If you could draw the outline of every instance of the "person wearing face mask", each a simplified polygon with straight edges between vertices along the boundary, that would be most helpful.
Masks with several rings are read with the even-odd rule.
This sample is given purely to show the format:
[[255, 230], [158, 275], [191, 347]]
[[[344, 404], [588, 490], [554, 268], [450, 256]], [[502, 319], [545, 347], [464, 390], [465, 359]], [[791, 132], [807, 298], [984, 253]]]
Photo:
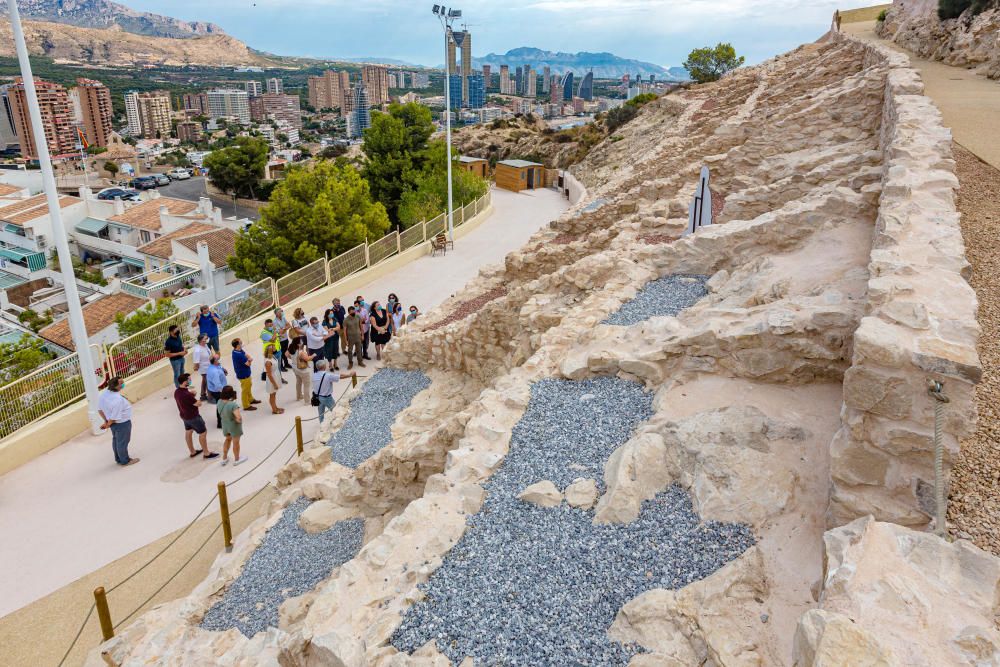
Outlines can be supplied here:
[[409, 313], [406, 318], [406, 323], [410, 323], [417, 319], [419, 315], [419, 310], [416, 306], [412, 305], [409, 308]]
[[[201, 401], [196, 399], [192, 391], [190, 374], [182, 373], [179, 379], [180, 385], [175, 389], [174, 396], [180, 417], [185, 428], [185, 442], [191, 459], [202, 453], [205, 460], [215, 458], [219, 455], [210, 451], [207, 444], [207, 427], [200, 413]], [[193, 443], [193, 433], [198, 433], [200, 449], [195, 449]]]
[[405, 318], [402, 304], [396, 303], [391, 312], [391, 335], [398, 335], [401, 328], [405, 323]]
[[101, 430], [111, 430], [113, 450], [116, 463], [121, 466], [128, 466], [138, 463], [140, 459], [129, 455], [128, 446], [130, 442], [132, 426], [131, 422], [132, 414], [132, 408], [130, 402], [120, 393], [126, 384], [118, 377], [112, 377], [108, 381], [106, 390], [100, 395], [98, 404], [100, 417], [104, 420]]
[[390, 319], [385, 307], [376, 301], [372, 304], [371, 323], [371, 340], [375, 344], [376, 354], [376, 360], [382, 360], [381, 352], [392, 337], [389, 330], [390, 324]]
[[326, 340], [333, 335], [319, 323], [318, 317], [314, 316], [310, 318], [309, 323], [305, 330], [308, 353], [311, 355], [315, 355], [316, 359], [325, 359], [324, 352]]

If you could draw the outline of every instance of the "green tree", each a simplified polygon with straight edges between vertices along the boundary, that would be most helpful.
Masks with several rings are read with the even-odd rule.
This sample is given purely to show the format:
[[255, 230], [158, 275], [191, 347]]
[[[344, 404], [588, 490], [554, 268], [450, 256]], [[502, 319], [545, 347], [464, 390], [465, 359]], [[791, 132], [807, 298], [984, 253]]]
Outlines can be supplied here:
[[119, 171], [119, 167], [118, 164], [112, 161], [105, 162], [103, 169], [111, 175], [111, 179], [115, 177]]
[[177, 306], [168, 298], [158, 299], [154, 304], [148, 304], [128, 316], [123, 313], [117, 313], [115, 320], [120, 338], [124, 338], [144, 330], [165, 319], [179, 312]]
[[730, 43], [720, 43], [713, 47], [705, 47], [692, 50], [683, 65], [689, 72], [693, 80], [699, 83], [704, 83], [718, 80], [726, 73], [743, 65], [745, 61], [744, 56], [737, 56], [735, 50]]
[[[403, 193], [399, 209], [399, 221], [402, 227], [406, 228], [425, 220], [430, 220], [447, 209], [447, 175], [445, 159], [446, 151], [445, 141], [431, 142], [426, 153], [427, 158], [424, 169], [414, 177], [411, 186]], [[473, 173], [456, 167], [452, 171], [453, 204], [457, 207], [466, 204], [482, 196], [488, 190], [488, 183]], [[458, 153], [453, 148], [453, 155], [457, 157]]]
[[260, 219], [237, 237], [234, 257], [230, 257], [228, 264], [241, 279], [258, 280], [266, 276], [277, 278], [327, 255], [331, 257], [366, 241], [381, 238], [390, 227], [389, 219], [382, 204], [373, 202], [368, 184], [353, 167], [322, 160], [311, 167], [293, 168], [275, 188], [268, 204], [262, 208]]
[[209, 169], [209, 179], [214, 186], [227, 193], [254, 198], [256, 190], [264, 176], [264, 170], [268, 160], [269, 148], [266, 140], [250, 137], [238, 137], [231, 146], [210, 153], [204, 160], [204, 166]]
[[41, 339], [25, 334], [17, 342], [0, 343], [0, 385], [5, 385], [24, 376], [52, 360], [56, 356], [44, 348], [45, 342]]
[[42, 314], [28, 308], [18, 314], [18, 321], [26, 326], [34, 332], [37, 333], [43, 328], [52, 323], [53, 319], [51, 309]]
[[372, 198], [383, 204], [391, 220], [398, 222], [398, 209], [404, 192], [413, 186], [415, 178], [426, 160], [427, 143], [434, 130], [431, 112], [426, 106], [415, 103], [403, 104], [391, 104], [387, 113], [373, 114], [370, 128], [365, 130], [362, 149], [367, 159], [362, 173], [370, 186]]

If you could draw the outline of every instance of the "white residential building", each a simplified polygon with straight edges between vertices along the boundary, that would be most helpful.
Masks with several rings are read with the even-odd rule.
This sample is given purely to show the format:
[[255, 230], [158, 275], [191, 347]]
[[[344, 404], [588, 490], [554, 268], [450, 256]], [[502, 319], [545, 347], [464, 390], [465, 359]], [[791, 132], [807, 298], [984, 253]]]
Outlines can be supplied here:
[[216, 89], [207, 92], [209, 111], [210, 118], [233, 118], [244, 125], [249, 125], [251, 121], [249, 102], [249, 97], [246, 91], [231, 89]]
[[141, 136], [142, 132], [141, 122], [139, 113], [138, 92], [131, 91], [124, 94], [126, 114], [128, 126], [128, 134], [134, 137]]

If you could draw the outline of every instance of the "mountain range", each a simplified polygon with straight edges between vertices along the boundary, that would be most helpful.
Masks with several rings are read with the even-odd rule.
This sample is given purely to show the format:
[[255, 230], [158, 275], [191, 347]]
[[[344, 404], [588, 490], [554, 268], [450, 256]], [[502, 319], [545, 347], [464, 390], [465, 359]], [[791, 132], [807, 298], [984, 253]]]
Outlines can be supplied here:
[[109, 0], [19, 0], [18, 5], [23, 17], [44, 21], [66, 24], [81, 28], [105, 29], [116, 26], [129, 33], [154, 37], [187, 38], [225, 33], [215, 24], [203, 22], [189, 22], [151, 13], [137, 11]]
[[[508, 65], [512, 71], [518, 66], [528, 65], [540, 72], [544, 66], [548, 66], [552, 74], [559, 75], [571, 71], [580, 76], [592, 70], [596, 78], [619, 78], [626, 74], [641, 75], [645, 78], [655, 74], [657, 79], [670, 80], [682, 80], [687, 78], [683, 68], [666, 68], [656, 64], [623, 58], [607, 52], [581, 52], [575, 53], [553, 52], [531, 47], [519, 47], [508, 51], [504, 54], [491, 53], [485, 56], [473, 59], [473, 66], [479, 68], [489, 64], [496, 72], [501, 65]], [[681, 70], [681, 75], [674, 71]]]

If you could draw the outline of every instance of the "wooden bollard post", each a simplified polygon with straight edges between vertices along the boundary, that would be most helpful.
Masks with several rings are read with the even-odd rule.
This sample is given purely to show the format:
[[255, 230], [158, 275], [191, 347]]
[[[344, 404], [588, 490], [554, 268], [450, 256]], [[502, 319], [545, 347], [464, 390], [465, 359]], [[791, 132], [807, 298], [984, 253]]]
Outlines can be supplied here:
[[110, 614], [105, 589], [102, 587], [97, 587], [94, 591], [95, 604], [101, 628], [103, 638], [104, 642], [114, 637], [114, 630]]
[[224, 544], [227, 551], [232, 549], [232, 530], [229, 511], [226, 484], [220, 481], [218, 484], [218, 494], [224, 539]]
[[352, 387], [357, 387], [358, 383], [358, 380], [356, 375], [355, 375], [353, 376], [352, 377]]
[[296, 437], [297, 453], [300, 457], [303, 453], [304, 449], [302, 426], [302, 420], [300, 416], [295, 416], [295, 427]]

